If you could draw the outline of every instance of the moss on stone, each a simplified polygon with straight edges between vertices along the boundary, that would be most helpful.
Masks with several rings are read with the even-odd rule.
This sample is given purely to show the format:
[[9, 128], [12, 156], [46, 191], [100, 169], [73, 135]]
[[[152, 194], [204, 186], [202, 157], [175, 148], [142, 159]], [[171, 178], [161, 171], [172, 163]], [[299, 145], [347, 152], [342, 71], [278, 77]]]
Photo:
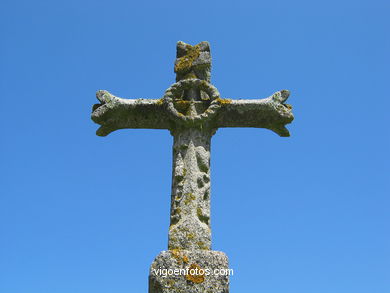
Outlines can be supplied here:
[[203, 214], [202, 209], [198, 207], [197, 210], [197, 215], [200, 221], [208, 225], [209, 225], [209, 217]]
[[187, 74], [184, 76], [184, 79], [195, 79], [198, 77], [193, 73], [192, 72]]
[[200, 53], [200, 48], [199, 44], [194, 46], [192, 46], [188, 44], [186, 44], [186, 55], [182, 57], [178, 58], [174, 68], [175, 73], [179, 73], [183, 72], [190, 71], [192, 67], [194, 61], [199, 57]]
[[209, 190], [207, 190], [204, 192], [203, 199], [204, 200], [208, 200], [209, 198], [210, 193]]
[[202, 178], [198, 178], [197, 181], [198, 188], [202, 188], [204, 186], [204, 182], [203, 182]]

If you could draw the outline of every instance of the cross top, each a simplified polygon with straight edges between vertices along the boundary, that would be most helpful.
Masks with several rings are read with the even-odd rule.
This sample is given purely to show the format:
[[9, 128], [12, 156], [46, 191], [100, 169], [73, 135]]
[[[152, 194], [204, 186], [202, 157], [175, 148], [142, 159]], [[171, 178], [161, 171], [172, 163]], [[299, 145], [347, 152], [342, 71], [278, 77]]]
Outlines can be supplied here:
[[133, 128], [168, 129], [174, 137], [170, 224], [168, 246], [170, 250], [176, 249], [191, 250], [211, 250], [210, 210], [210, 145], [212, 136], [219, 127], [246, 127], [267, 128], [282, 136], [289, 136], [289, 131], [284, 127], [294, 119], [290, 105], [284, 103], [289, 95], [289, 91], [282, 90], [265, 99], [246, 99], [234, 100], [221, 98], [219, 92], [210, 82], [211, 57], [209, 42], [202, 42], [193, 46], [178, 41], [177, 46], [177, 57], [174, 68], [176, 75], [176, 82], [168, 88], [161, 99], [123, 99], [115, 96], [106, 91], [98, 91], [96, 95], [101, 104], [93, 105], [92, 120], [102, 126], [97, 131], [98, 136], [105, 136], [118, 129]]
[[209, 120], [216, 115], [221, 105], [219, 100], [220, 96], [218, 90], [210, 83], [211, 73], [210, 75], [211, 63], [210, 47], [208, 42], [202, 42], [194, 46], [179, 41], [177, 44], [177, 57], [174, 68], [177, 82], [167, 89], [163, 98], [170, 116], [179, 124], [183, 124], [189, 126], [198, 126], [204, 124]]
[[209, 43], [204, 41], [194, 46], [192, 46], [181, 41], [177, 43], [177, 57], [174, 68], [174, 72], [177, 74], [176, 81], [179, 81], [185, 79], [195, 78], [203, 80], [210, 82], [211, 56]]

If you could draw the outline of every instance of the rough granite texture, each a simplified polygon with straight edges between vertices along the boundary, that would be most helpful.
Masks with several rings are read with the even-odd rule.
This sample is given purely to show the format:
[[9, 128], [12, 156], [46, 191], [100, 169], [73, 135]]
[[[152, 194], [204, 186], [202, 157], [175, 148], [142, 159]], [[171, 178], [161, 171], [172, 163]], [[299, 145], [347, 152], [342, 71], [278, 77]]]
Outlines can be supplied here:
[[98, 91], [96, 95], [101, 104], [93, 105], [92, 120], [101, 125], [96, 134], [103, 137], [118, 129], [139, 128], [168, 129], [174, 138], [171, 204], [168, 251], [163, 251], [154, 261], [150, 269], [149, 284], [149, 293], [199, 292], [212, 293], [229, 293], [229, 276], [201, 275], [181, 275], [165, 276], [154, 273], [159, 269], [201, 269], [228, 269], [228, 261], [226, 255], [221, 252], [211, 251], [210, 198], [210, 150], [211, 138], [219, 127], [252, 127], [269, 129], [281, 136], [290, 136], [285, 125], [293, 121], [292, 107], [285, 102], [289, 96], [289, 91], [283, 90], [277, 92], [265, 99], [246, 99], [234, 100], [221, 98], [219, 92], [210, 82], [211, 59], [209, 42], [203, 42], [193, 46], [178, 41], [177, 46], [177, 58], [175, 62], [176, 83], [170, 86], [161, 99], [123, 99], [115, 96], [106, 91]]
[[174, 133], [173, 174], [171, 201], [171, 214], [168, 249], [203, 250], [207, 250], [211, 249], [210, 208], [210, 143], [212, 134], [209, 129], [202, 130], [195, 128], [188, 128]]
[[[149, 293], [229, 293], [228, 259], [226, 255], [222, 252], [217, 251], [187, 250], [171, 250], [161, 252], [156, 258], [150, 267], [149, 278]], [[163, 269], [182, 269], [182, 274], [176, 273], [172, 270], [170, 276], [166, 271], [165, 275], [162, 275]]]

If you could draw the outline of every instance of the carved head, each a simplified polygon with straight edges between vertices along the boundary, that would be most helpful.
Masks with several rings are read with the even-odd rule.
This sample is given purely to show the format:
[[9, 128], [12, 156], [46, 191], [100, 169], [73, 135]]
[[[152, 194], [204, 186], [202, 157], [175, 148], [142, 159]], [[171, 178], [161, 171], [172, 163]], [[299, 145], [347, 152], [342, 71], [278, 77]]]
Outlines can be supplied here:
[[211, 72], [210, 74], [211, 64], [211, 60], [210, 47], [209, 43], [205, 41], [198, 44], [194, 46], [192, 46], [181, 41], [177, 42], [177, 58], [175, 62], [174, 71], [176, 74], [176, 81], [192, 78], [196, 78], [210, 82]]

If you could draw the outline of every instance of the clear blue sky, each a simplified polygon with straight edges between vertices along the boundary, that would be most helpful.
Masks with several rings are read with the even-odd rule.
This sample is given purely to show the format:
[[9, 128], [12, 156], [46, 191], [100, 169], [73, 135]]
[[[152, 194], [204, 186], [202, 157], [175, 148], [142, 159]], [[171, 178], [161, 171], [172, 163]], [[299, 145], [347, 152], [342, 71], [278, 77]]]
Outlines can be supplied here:
[[221, 129], [212, 139], [212, 210], [213, 248], [227, 253], [235, 274], [231, 279], [231, 292], [300, 293], [390, 293], [390, 245], [389, 94], [390, 40], [389, 1], [173, 1], [29, 1], [5, 0], [0, 6], [0, 86], [2, 94], [0, 112], [1, 129], [0, 160], [0, 293], [112, 293], [147, 292], [148, 269], [155, 256], [167, 247], [167, 234], [169, 223], [172, 139], [168, 131], [146, 130], [121, 130], [103, 138], [95, 136], [97, 126], [90, 119], [91, 105], [96, 103], [95, 90], [105, 89], [118, 96], [129, 98], [159, 98], [174, 81], [173, 65], [177, 40], [193, 44], [206, 40], [210, 42], [213, 58], [212, 81], [224, 98], [264, 98], [281, 89], [289, 89], [296, 119], [290, 126], [291, 138], [281, 138], [265, 129]]

